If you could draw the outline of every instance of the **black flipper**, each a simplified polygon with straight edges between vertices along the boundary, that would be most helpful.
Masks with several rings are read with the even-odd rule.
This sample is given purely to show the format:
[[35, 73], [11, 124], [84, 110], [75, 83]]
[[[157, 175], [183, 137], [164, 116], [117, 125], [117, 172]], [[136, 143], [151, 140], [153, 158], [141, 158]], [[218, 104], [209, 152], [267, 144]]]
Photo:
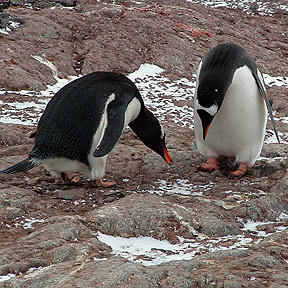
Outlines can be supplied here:
[[111, 152], [121, 136], [122, 132], [125, 127], [124, 126], [125, 114], [127, 106], [127, 103], [124, 102], [120, 102], [116, 100], [114, 100], [107, 106], [107, 111], [108, 123], [104, 133], [104, 135], [99, 145], [95, 150], [93, 154], [94, 157], [102, 157], [106, 155], [110, 152]]
[[32, 168], [37, 166], [41, 163], [37, 164], [31, 159], [28, 158], [24, 160], [4, 170], [0, 171], [0, 174], [13, 174], [19, 172], [26, 171], [32, 169]]
[[264, 82], [262, 74], [260, 70], [258, 68], [256, 77], [254, 77], [255, 79], [260, 92], [262, 95], [265, 101], [268, 112], [270, 117], [274, 132], [279, 143], [280, 143], [280, 138], [279, 138], [277, 130], [272, 111], [271, 106], [272, 106], [269, 99], [268, 101], [267, 93], [266, 90], [264, 86]]

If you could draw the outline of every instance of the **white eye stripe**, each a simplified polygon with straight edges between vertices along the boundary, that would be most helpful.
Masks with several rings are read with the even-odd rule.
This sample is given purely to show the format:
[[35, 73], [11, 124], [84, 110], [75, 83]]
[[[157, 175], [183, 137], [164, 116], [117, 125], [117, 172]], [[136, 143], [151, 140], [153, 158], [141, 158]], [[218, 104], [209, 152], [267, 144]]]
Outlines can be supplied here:
[[213, 116], [217, 113], [218, 109], [218, 105], [216, 104], [212, 105], [212, 106], [208, 108], [204, 107], [202, 109], [204, 110], [212, 116]]
[[195, 104], [195, 106], [194, 104], [196, 110], [202, 109], [203, 110], [210, 114], [212, 116], [213, 116], [217, 113], [218, 109], [218, 105], [216, 103], [209, 107], [208, 108], [203, 106], [199, 104], [198, 99], [196, 99]]

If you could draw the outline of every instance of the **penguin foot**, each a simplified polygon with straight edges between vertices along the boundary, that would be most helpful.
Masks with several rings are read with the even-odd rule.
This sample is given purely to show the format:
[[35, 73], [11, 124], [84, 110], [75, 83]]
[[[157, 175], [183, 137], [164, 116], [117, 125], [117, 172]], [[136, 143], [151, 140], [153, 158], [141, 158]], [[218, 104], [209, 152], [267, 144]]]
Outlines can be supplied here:
[[99, 187], [108, 188], [116, 185], [116, 182], [114, 181], [103, 181], [103, 179], [98, 179], [94, 181], [91, 181], [91, 185], [94, 187]]
[[212, 172], [216, 170], [220, 170], [220, 167], [217, 159], [215, 158], [208, 158], [206, 162], [196, 167], [200, 171], [205, 171]]
[[228, 174], [228, 178], [231, 179], [239, 179], [246, 175], [248, 171], [248, 168], [246, 164], [244, 163], [240, 163], [237, 169], [238, 170], [233, 171], [229, 171]]
[[69, 185], [76, 185], [80, 182], [81, 178], [78, 176], [77, 176], [73, 178], [72, 178], [67, 174], [69, 173], [63, 172], [62, 171], [61, 175], [60, 175], [62, 180], [64, 184]]

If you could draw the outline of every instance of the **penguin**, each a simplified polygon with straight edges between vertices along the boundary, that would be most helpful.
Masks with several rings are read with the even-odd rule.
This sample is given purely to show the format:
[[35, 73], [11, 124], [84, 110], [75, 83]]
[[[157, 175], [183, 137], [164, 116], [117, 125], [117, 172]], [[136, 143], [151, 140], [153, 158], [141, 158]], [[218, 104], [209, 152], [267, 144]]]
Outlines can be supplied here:
[[211, 172], [220, 169], [218, 160], [221, 158], [233, 158], [238, 166], [235, 171], [228, 171], [229, 178], [240, 178], [247, 173], [247, 169], [253, 166], [262, 149], [268, 114], [268, 110], [278, 142], [280, 142], [273, 116], [270, 103], [268, 99], [262, 74], [255, 62], [247, 52], [239, 45], [232, 43], [224, 43], [216, 46], [205, 55], [200, 62], [197, 73], [196, 88], [194, 98], [194, 119], [196, 144], [198, 151], [208, 160], [197, 168], [202, 171], [207, 171]]
[[134, 83], [128, 78], [122, 74], [114, 72], [105, 72], [99, 71], [86, 75], [71, 82], [59, 90], [48, 103], [38, 123], [36, 132], [30, 136], [34, 138], [34, 147], [26, 159], [0, 172], [5, 175], [28, 170], [41, 165], [47, 170], [61, 177], [65, 183], [74, 182], [67, 173], [72, 172], [84, 172], [92, 180], [93, 186], [109, 187], [115, 185], [116, 181], [103, 181], [107, 156], [113, 149], [117, 143], [124, 129], [129, 125], [143, 143], [162, 157], [169, 165], [172, 161], [165, 144], [165, 131], [155, 116], [145, 106], [139, 91]]

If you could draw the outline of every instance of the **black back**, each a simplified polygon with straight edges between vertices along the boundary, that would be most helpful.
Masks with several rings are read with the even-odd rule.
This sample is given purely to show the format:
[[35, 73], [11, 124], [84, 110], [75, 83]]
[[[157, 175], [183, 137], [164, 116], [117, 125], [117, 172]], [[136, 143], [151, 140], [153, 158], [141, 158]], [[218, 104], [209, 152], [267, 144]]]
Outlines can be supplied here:
[[74, 160], [78, 160], [90, 167], [87, 156], [90, 151], [94, 135], [101, 120], [107, 100], [113, 92], [116, 98], [108, 106], [118, 105], [125, 108], [135, 96], [140, 100], [142, 106], [144, 107], [143, 101], [134, 83], [122, 74], [111, 72], [94, 72], [73, 81], [58, 91], [48, 104], [39, 122], [36, 134], [34, 147], [29, 156], [44, 159], [58, 157], [62, 157]]
[[199, 82], [197, 92], [197, 97], [200, 105], [208, 108], [214, 104], [218, 104], [218, 110], [231, 83], [236, 69], [245, 65], [250, 69], [254, 77], [257, 77], [257, 67], [255, 62], [243, 48], [236, 44], [230, 43], [226, 43], [224, 44], [219, 44], [212, 49], [203, 57], [201, 70], [199, 76]]

